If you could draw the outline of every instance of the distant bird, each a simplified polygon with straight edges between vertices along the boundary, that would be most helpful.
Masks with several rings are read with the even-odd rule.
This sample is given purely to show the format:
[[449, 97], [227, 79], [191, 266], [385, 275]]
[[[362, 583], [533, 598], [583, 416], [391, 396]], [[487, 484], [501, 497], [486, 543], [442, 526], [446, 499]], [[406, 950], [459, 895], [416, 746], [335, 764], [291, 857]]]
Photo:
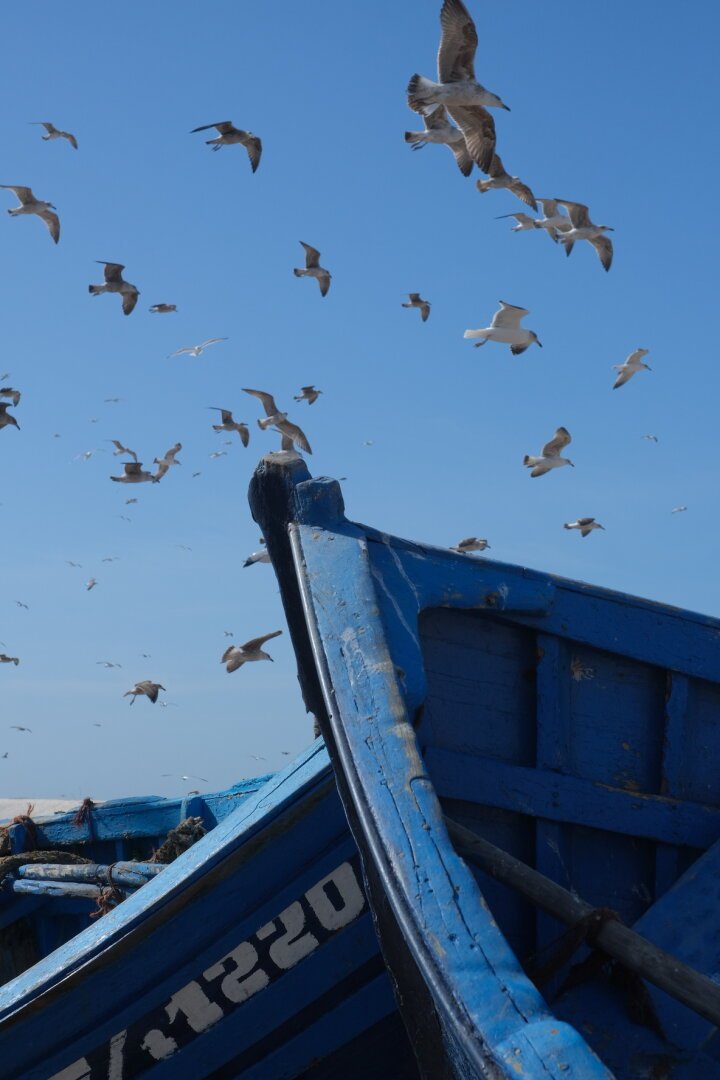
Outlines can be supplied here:
[[219, 133], [217, 137], [206, 141], [206, 145], [212, 145], [214, 151], [220, 150], [222, 146], [237, 144], [245, 146], [249, 157], [253, 174], [257, 169], [261, 160], [262, 150], [262, 140], [251, 132], [235, 128], [231, 121], [222, 122], [205, 125], [192, 130], [191, 134], [215, 128]]
[[537, 212], [537, 204], [531, 189], [516, 176], [512, 176], [506, 172], [499, 155], [494, 154], [489, 167], [486, 171], [490, 178], [486, 180], [478, 180], [476, 184], [478, 191], [482, 194], [494, 189], [507, 189], [521, 201]]
[[500, 215], [496, 219], [498, 220], [512, 218], [516, 220], [518, 224], [512, 227], [511, 231], [520, 231], [535, 230], [539, 228], [534, 219], [524, 212]]
[[466, 554], [473, 551], [483, 551], [491, 547], [486, 539], [474, 537], [470, 537], [459, 541], [455, 547], [451, 547], [450, 550], [463, 554]]
[[225, 637], [232, 637], [234, 636], [233, 632], [225, 630], [223, 632]]
[[119, 515], [120, 519], [130, 523], [132, 522], [132, 519], [124, 515]]
[[[210, 459], [216, 459], [222, 456], [227, 456], [227, 451], [215, 451], [209, 454]], [[197, 473], [196, 476], [201, 474]]]
[[110, 397], [112, 398], [103, 399], [104, 403], [118, 403], [122, 401], [123, 399], [119, 397]]
[[266, 641], [282, 634], [282, 629], [251, 640], [240, 646], [231, 645], [223, 654], [220, 662], [226, 664], [226, 669], [230, 674], [247, 662], [265, 660], [273, 660], [261, 647]]
[[8, 387], [2, 387], [0, 390], [0, 397], [6, 397], [11, 399], [13, 407], [19, 404], [22, 395], [21, 391]]
[[171, 313], [177, 311], [177, 307], [175, 304], [167, 303], [161, 303], [150, 306], [149, 311], [152, 313]]
[[18, 600], [15, 601], [17, 606], [26, 610], [29, 610], [29, 605], [25, 603]]
[[190, 552], [192, 552], [193, 549], [187, 545], [183, 544], [176, 544], [175, 546], [180, 549]]
[[9, 751], [8, 753], [7, 751], [1, 754], [0, 757], [3, 759], [7, 759], [9, 756]]
[[136, 286], [124, 280], [121, 273], [125, 268], [123, 264], [118, 264], [101, 260], [95, 260], [104, 267], [104, 285], [89, 285], [88, 289], [91, 295], [95, 296], [105, 293], [113, 293], [120, 294], [122, 298], [122, 310], [125, 315], [129, 315], [134, 309], [140, 294]]
[[599, 529], [604, 529], [604, 526], [597, 522], [595, 518], [589, 517], [582, 517], [573, 522], [564, 524], [564, 528], [568, 530], [578, 530], [583, 538], [587, 536], [593, 531]]
[[164, 701], [160, 701], [159, 704], [161, 708], [174, 707], [179, 707], [177, 703]]
[[86, 591], [92, 590], [97, 584], [97, 580], [95, 577], [91, 577], [86, 584]]
[[246, 423], [234, 421], [231, 411], [218, 407], [210, 407], [211, 409], [221, 412], [221, 423], [212, 425], [214, 431], [219, 432], [225, 431], [230, 432], [236, 431], [241, 439], [243, 446], [247, 447], [249, 443], [249, 430]]
[[418, 292], [408, 293], [409, 302], [401, 305], [404, 308], [418, 308], [421, 313], [421, 319], [424, 323], [428, 319], [431, 307], [430, 303], [422, 298]]
[[642, 358], [648, 354], [649, 350], [642, 348], [638, 348], [629, 355], [623, 364], [611, 365], [619, 373], [613, 386], [613, 390], [627, 383], [635, 374], [642, 370], [652, 370], [649, 366], [642, 362]]
[[75, 568], [81, 568], [83, 564], [80, 564], [71, 560], [65, 560], [68, 565]]
[[657, 443], [659, 438], [653, 434], [646, 434], [640, 437], [643, 439]]
[[106, 441], [111, 441], [116, 448], [113, 452], [114, 456], [125, 454], [130, 455], [137, 462], [137, 456], [136, 452], [126, 447], [124, 444], [117, 440], [113, 439], [110, 439]]
[[287, 419], [287, 413], [279, 411], [272, 395], [262, 391], [244, 388], [244, 392], [256, 397], [262, 402], [267, 418], [258, 420], [258, 425], [263, 431], [272, 426], [279, 431], [286, 441], [290, 441], [291, 446], [287, 447], [283, 444], [283, 449], [291, 449], [296, 444], [307, 453], [312, 454], [310, 445], [305, 435], [301, 429]]
[[129, 498], [125, 500], [125, 505], [136, 504], [139, 502], [138, 498]]
[[58, 215], [54, 212], [56, 209], [53, 204], [36, 199], [30, 187], [15, 185], [0, 185], [2, 189], [12, 190], [20, 201], [20, 205], [6, 211], [13, 217], [21, 215], [31, 214], [39, 216], [47, 226], [53, 240], [57, 245], [60, 237], [60, 224]]
[[9, 656], [4, 653], [0, 653], [0, 663], [13, 663], [16, 667], [19, 663], [19, 658]]
[[91, 459], [94, 454], [98, 452], [106, 452], [101, 448], [93, 448], [82, 452], [74, 457], [73, 460], [77, 460], [82, 459], [83, 461], [87, 461]]
[[62, 138], [66, 139], [76, 151], [78, 148], [77, 138], [71, 133], [57, 129], [51, 122], [30, 122], [34, 125], [43, 126], [48, 134], [42, 135], [42, 140], [47, 141]]
[[97, 661], [96, 664], [103, 666], [108, 669], [116, 668], [120, 668], [123, 666], [117, 663], [105, 660], [103, 661]]
[[570, 433], [565, 427], [558, 427], [552, 439], [543, 446], [540, 456], [525, 455], [522, 462], [526, 467], [531, 468], [531, 477], [539, 477], [556, 468], [566, 465], [574, 466], [571, 461], [560, 456], [560, 451], [572, 441]]
[[536, 333], [520, 326], [521, 319], [528, 314], [529, 310], [500, 301], [500, 309], [494, 314], [490, 327], [474, 330], [466, 330], [463, 338], [481, 338], [474, 347], [480, 347], [488, 341], [494, 341], [505, 344], [510, 344], [512, 355], [518, 355], [525, 351], [533, 342], [542, 347]]
[[228, 340], [226, 337], [215, 337], [217, 338], [208, 339], [200, 344], [180, 348], [166, 357], [170, 358], [181, 355], [187, 354], [197, 358], [211, 344]]
[[293, 272], [296, 277], [310, 276], [317, 279], [322, 297], [326, 296], [330, 286], [331, 278], [330, 272], [320, 266], [320, 252], [313, 247], [301, 241], [301, 245], [304, 248], [306, 257], [306, 265], [305, 269], [294, 268]]
[[[201, 782], [208, 783], [209, 781], [202, 777], [195, 775], [191, 774], [187, 775], [181, 774], [169, 774], [161, 774], [162, 777], [168, 777], [175, 776], [183, 780], [196, 779], [200, 780]], [[171, 704], [169, 703], [160, 703], [163, 704]]]
[[180, 466], [182, 463], [176, 460], [176, 456], [182, 449], [182, 444], [177, 441], [166, 453], [163, 458], [159, 459], [155, 457], [152, 462], [158, 465], [158, 469], [155, 475], [155, 479], [159, 481], [168, 471], [171, 466]]
[[[124, 473], [121, 477], [110, 476], [111, 480], [118, 482], [129, 483], [152, 482], [156, 482], [156, 476], [147, 470], [142, 470], [142, 462], [127, 462], [123, 464]], [[125, 517], [125, 520], [132, 520]]]
[[615, 231], [612, 227], [604, 225], [596, 225], [591, 222], [587, 205], [559, 199], [555, 202], [567, 208], [572, 228], [559, 233], [558, 238], [565, 248], [566, 255], [570, 256], [575, 242], [579, 240], [587, 240], [594, 247], [605, 270], [609, 271], [613, 257], [613, 246], [611, 240], [603, 234], [609, 231]]
[[0, 402], [0, 429], [7, 426], [15, 426], [19, 431], [20, 428], [14, 416], [7, 411], [10, 406], [10, 403]]
[[[100, 562], [106, 562], [119, 561], [119, 557], [103, 557]], [[128, 501], [138, 501], [136, 500], [125, 500]]]
[[557, 233], [569, 231], [572, 227], [569, 217], [558, 210], [558, 204], [557, 200], [551, 199], [544, 199], [538, 198], [536, 201], [542, 206], [543, 212], [543, 217], [535, 220], [535, 225], [539, 228], [543, 228], [555, 244], [557, 241]]
[[460, 170], [464, 176], [470, 175], [473, 167], [473, 160], [468, 152], [462, 131], [449, 121], [446, 107], [441, 104], [432, 110], [423, 113], [423, 117], [425, 128], [423, 132], [406, 131], [404, 135], [405, 141], [410, 144], [413, 151], [421, 149], [429, 143], [447, 145], [453, 154]]
[[244, 561], [243, 566], [245, 568], [258, 563], [270, 563], [271, 559], [269, 553], [266, 549], [261, 549], [253, 553]]
[[18, 725], [10, 725], [10, 728], [17, 730], [21, 732], [25, 732], [32, 733], [32, 729], [24, 726]]
[[294, 395], [294, 400], [300, 402], [307, 399], [309, 405], [312, 405], [323, 392], [311, 385], [301, 387], [301, 393], [298, 395]]
[[684, 512], [688, 510], [688, 506], [682, 505], [676, 507], [671, 510], [671, 513], [677, 513]]
[[153, 682], [149, 680], [145, 680], [137, 683], [132, 689], [126, 692], [123, 696], [131, 696], [132, 698], [130, 705], [134, 705], [135, 699], [138, 695], [146, 695], [153, 704], [157, 702], [159, 689], [165, 691], [165, 689], [161, 684]]

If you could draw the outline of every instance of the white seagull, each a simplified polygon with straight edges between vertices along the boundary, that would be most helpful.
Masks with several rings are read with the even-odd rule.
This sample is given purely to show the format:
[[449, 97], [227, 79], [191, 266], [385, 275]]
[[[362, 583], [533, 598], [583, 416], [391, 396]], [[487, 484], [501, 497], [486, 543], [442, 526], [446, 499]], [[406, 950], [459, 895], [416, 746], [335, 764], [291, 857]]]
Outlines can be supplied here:
[[114, 457], [122, 454], [126, 454], [132, 457], [137, 462], [137, 456], [136, 452], [124, 446], [124, 444], [117, 440], [113, 439], [107, 440], [108, 441], [112, 442], [116, 448], [113, 452]]
[[488, 341], [494, 341], [505, 344], [510, 344], [512, 355], [518, 355], [525, 351], [533, 342], [542, 347], [536, 333], [520, 326], [522, 318], [529, 314], [529, 310], [500, 301], [500, 309], [494, 314], [490, 327], [473, 330], [469, 329], [464, 332], [464, 338], [468, 339], [481, 338], [476, 343], [475, 347], [480, 347]]
[[506, 172], [499, 155], [494, 154], [487, 170], [489, 180], [478, 180], [476, 184], [478, 191], [482, 194], [492, 190], [507, 189], [521, 201], [537, 212], [537, 204], [531, 189], [516, 176], [512, 176]]
[[[271, 561], [269, 553], [266, 548], [252, 553], [244, 562], [242, 567], [248, 567], [257, 563], [270, 563]], [[264, 544], [264, 540], [261, 539], [261, 543]]]
[[166, 358], [170, 358], [184, 354], [196, 357], [200, 356], [205, 349], [211, 344], [228, 340], [227, 337], [219, 337], [208, 339], [199, 344], [181, 348], [170, 354]]
[[329, 271], [319, 265], [320, 252], [310, 245], [300, 241], [305, 251], [306, 261], [306, 266], [304, 269], [294, 268], [293, 272], [296, 277], [310, 276], [316, 278], [321, 292], [321, 296], [326, 296], [330, 286], [331, 280], [331, 275]]
[[[129, 483], [152, 482], [157, 482], [156, 476], [150, 472], [142, 469], [142, 463], [135, 461], [123, 463], [124, 474], [118, 477], [114, 476], [109, 477], [116, 482]], [[127, 517], [126, 520], [131, 520]]]
[[558, 204], [557, 200], [551, 199], [544, 199], [538, 198], [536, 201], [540, 204], [543, 210], [543, 217], [535, 220], [535, 225], [539, 228], [544, 229], [553, 242], [557, 244], [557, 234], [560, 232], [567, 232], [573, 227], [568, 216], [558, 210]]
[[539, 228], [534, 219], [524, 212], [506, 214], [497, 216], [497, 220], [512, 218], [516, 220], [517, 224], [511, 228], [511, 232], [533, 230]]
[[235, 128], [231, 121], [222, 122], [205, 125], [192, 129], [191, 134], [215, 128], [219, 133], [217, 137], [206, 141], [206, 145], [212, 145], [213, 150], [216, 151], [227, 145], [240, 144], [246, 148], [250, 161], [253, 174], [258, 169], [262, 152], [262, 140], [251, 132]]
[[483, 551], [491, 547], [486, 539], [475, 537], [469, 537], [459, 541], [457, 545], [449, 549], [458, 553], [465, 554], [475, 551]]
[[272, 427], [279, 431], [283, 437], [282, 450], [291, 449], [296, 445], [311, 455], [312, 449], [302, 429], [288, 420], [286, 412], [279, 411], [272, 394], [257, 390], [243, 388], [244, 392], [256, 397], [261, 401], [266, 413], [266, 417], [257, 421], [259, 427], [263, 430]]
[[410, 144], [413, 151], [421, 149], [429, 143], [448, 146], [455, 158], [458, 167], [464, 176], [468, 176], [473, 169], [473, 160], [468, 152], [463, 133], [448, 120], [446, 107], [441, 104], [429, 112], [423, 113], [425, 130], [421, 132], [406, 131], [404, 135], [405, 141]]
[[226, 669], [230, 674], [247, 662], [265, 660], [272, 661], [272, 657], [262, 650], [261, 646], [267, 641], [281, 634], [282, 629], [251, 640], [240, 646], [231, 645], [224, 652], [220, 662], [226, 664]]
[[230, 432], [236, 431], [241, 439], [243, 446], [247, 447], [249, 443], [249, 430], [247, 425], [243, 422], [238, 422], [233, 419], [232, 411], [218, 407], [210, 407], [212, 410], [221, 412], [221, 423], [212, 425], [214, 431], [219, 432], [225, 431]]
[[540, 477], [553, 469], [568, 465], [573, 466], [573, 462], [560, 456], [560, 451], [572, 441], [570, 433], [565, 427], [558, 427], [552, 439], [543, 446], [540, 456], [525, 455], [522, 462], [526, 467], [531, 468], [531, 477]]
[[587, 205], [565, 200], [554, 200], [567, 209], [572, 227], [560, 233], [558, 238], [565, 247], [566, 255], [570, 256], [575, 242], [579, 240], [587, 240], [594, 247], [605, 270], [609, 271], [613, 257], [613, 246], [611, 240], [603, 234], [609, 231], [614, 231], [612, 227], [604, 225], [596, 225], [591, 222]]
[[124, 280], [121, 273], [125, 268], [123, 264], [118, 264], [101, 260], [95, 261], [104, 266], [104, 285], [89, 285], [88, 289], [91, 295], [95, 296], [105, 293], [113, 293], [120, 294], [122, 298], [122, 310], [125, 315], [129, 315], [135, 307], [140, 294], [136, 286]]
[[431, 303], [422, 298], [419, 293], [408, 293], [409, 302], [401, 305], [404, 308], [418, 308], [421, 313], [421, 319], [424, 323], [428, 319], [431, 308]]
[[644, 434], [641, 438], [652, 442], [657, 443], [659, 438], [653, 434]]
[[564, 528], [568, 530], [578, 530], [583, 538], [587, 536], [593, 531], [599, 529], [604, 529], [604, 526], [597, 522], [595, 518], [589, 517], [582, 517], [573, 522], [564, 524]]
[[652, 370], [648, 365], [642, 362], [642, 358], [648, 354], [649, 350], [642, 348], [638, 348], [629, 355], [623, 364], [612, 365], [613, 368], [619, 372], [612, 389], [618, 388], [626, 383], [636, 374], [642, 370]]
[[33, 214], [39, 216], [47, 226], [53, 240], [57, 245], [60, 237], [60, 224], [58, 215], [54, 212], [56, 208], [51, 203], [36, 199], [30, 187], [15, 185], [0, 185], [2, 189], [12, 190], [20, 201], [20, 205], [7, 211], [12, 217], [28, 214]]
[[42, 140], [47, 141], [62, 138], [66, 139], [76, 151], [78, 148], [77, 138], [71, 133], [57, 129], [51, 122], [30, 122], [36, 126], [43, 126], [48, 134], [42, 135]]
[[86, 584], [86, 591], [92, 590], [97, 584], [97, 580], [95, 577], [91, 577]]
[[167, 473], [171, 466], [175, 465], [180, 466], [182, 463], [176, 460], [176, 454], [182, 450], [182, 444], [177, 441], [166, 453], [163, 458], [159, 459], [156, 457], [152, 461], [159, 466], [154, 478], [158, 481]]

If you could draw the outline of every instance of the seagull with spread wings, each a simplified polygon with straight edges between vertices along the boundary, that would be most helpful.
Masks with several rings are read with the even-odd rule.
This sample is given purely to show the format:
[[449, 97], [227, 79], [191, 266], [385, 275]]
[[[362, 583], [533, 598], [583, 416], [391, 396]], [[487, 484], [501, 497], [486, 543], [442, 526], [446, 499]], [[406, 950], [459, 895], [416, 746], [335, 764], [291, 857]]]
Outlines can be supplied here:
[[406, 131], [404, 135], [405, 141], [410, 144], [413, 151], [421, 149], [429, 143], [448, 146], [452, 153], [461, 172], [465, 176], [470, 175], [474, 163], [467, 149], [463, 132], [449, 121], [446, 107], [441, 104], [435, 108], [422, 114], [424, 122], [425, 130], [421, 132]]
[[20, 202], [19, 206], [8, 209], [7, 213], [13, 217], [23, 215], [35, 215], [41, 218], [47, 227], [53, 240], [57, 245], [60, 237], [60, 222], [54, 205], [50, 203], [36, 198], [30, 187], [15, 185], [0, 185], [0, 188], [13, 191]]
[[311, 406], [323, 392], [315, 388], [314, 385], [300, 387], [302, 392], [298, 395], [294, 395], [293, 400], [300, 402], [306, 400]]
[[417, 74], [412, 76], [408, 85], [408, 104], [414, 111], [424, 112], [429, 105], [444, 104], [462, 132], [469, 155], [484, 172], [488, 173], [495, 150], [496, 138], [494, 121], [487, 109], [491, 107], [509, 109], [499, 97], [481, 85], [475, 77], [474, 63], [478, 40], [476, 27], [462, 0], [444, 0], [440, 13], [441, 37], [437, 60], [438, 83]]
[[642, 370], [646, 370], [651, 371], [650, 366], [642, 362], [642, 358], [648, 354], [649, 350], [642, 348], [638, 348], [629, 355], [623, 364], [611, 365], [619, 373], [613, 386], [613, 390], [627, 383], [635, 374]]
[[170, 303], [159, 303], [151, 306], [148, 310], [152, 313], [172, 313], [177, 311], [177, 305]]
[[240, 144], [246, 147], [253, 174], [257, 169], [261, 160], [262, 150], [262, 144], [261, 139], [250, 132], [235, 127], [230, 120], [222, 122], [205, 125], [192, 129], [191, 134], [215, 128], [219, 133], [217, 137], [206, 141], [206, 145], [212, 145], [213, 150], [216, 151], [227, 145]]
[[121, 273], [125, 268], [123, 264], [96, 260], [99, 264], [104, 266], [104, 283], [100, 285], [89, 285], [88, 289], [91, 295], [95, 296], [105, 293], [114, 293], [122, 296], [122, 310], [125, 315], [129, 315], [134, 309], [140, 294], [136, 286], [124, 280]]
[[226, 665], [226, 669], [230, 674], [247, 662], [266, 660], [272, 661], [272, 657], [261, 649], [265, 642], [282, 634], [282, 630], [278, 630], [248, 641], [240, 646], [231, 645], [225, 651], [220, 661]]
[[490, 548], [488, 541], [483, 538], [473, 537], [469, 537], [459, 541], [457, 545], [449, 549], [458, 553], [465, 554], [475, 551], [483, 551]]
[[313, 277], [317, 280], [322, 297], [326, 296], [330, 286], [331, 278], [330, 272], [320, 266], [320, 252], [310, 245], [300, 241], [305, 251], [306, 259], [306, 266], [304, 269], [298, 268], [294, 268], [293, 272], [296, 277], [308, 276]]
[[215, 337], [217, 338], [208, 339], [199, 344], [185, 347], [183, 347], [168, 355], [169, 358], [185, 354], [195, 357], [200, 356], [207, 347], [212, 344], [228, 340], [227, 337]]
[[266, 413], [266, 417], [257, 421], [259, 427], [263, 430], [273, 426], [283, 436], [282, 445], [282, 450], [292, 450], [296, 445], [307, 453], [312, 454], [310, 445], [304, 433], [299, 427], [288, 420], [287, 413], [279, 410], [272, 394], [258, 390], [243, 388], [244, 392], [256, 397], [261, 401]]
[[154, 478], [157, 482], [169, 471], [170, 467], [176, 465], [178, 466], [183, 464], [176, 459], [176, 454], [182, 450], [182, 444], [177, 441], [166, 453], [163, 458], [159, 459], [156, 457], [152, 461], [159, 466]]
[[0, 663], [11, 663], [18, 667], [19, 662], [19, 658], [9, 656], [4, 653], [0, 653]]
[[111, 441], [116, 448], [113, 452], [114, 457], [123, 454], [130, 455], [137, 463], [137, 456], [136, 452], [127, 447], [118, 440], [112, 439], [111, 439], [105, 441]]
[[0, 402], [0, 429], [6, 426], [15, 426], [19, 431], [20, 428], [14, 416], [7, 411], [10, 406], [10, 403], [4, 402]]
[[246, 423], [234, 421], [231, 410], [218, 407], [209, 407], [210, 409], [221, 412], [221, 423], [212, 425], [214, 431], [218, 433], [223, 432], [231, 432], [236, 431], [240, 438], [244, 447], [247, 447], [249, 443], [249, 430]]
[[8, 387], [2, 387], [0, 390], [0, 398], [6, 397], [11, 399], [13, 407], [19, 404], [22, 395], [21, 391]]
[[490, 327], [473, 330], [469, 329], [464, 332], [464, 338], [468, 339], [479, 338], [474, 347], [480, 347], [488, 341], [494, 341], [505, 344], [510, 344], [512, 355], [518, 355], [525, 351], [532, 343], [542, 346], [535, 332], [524, 328], [520, 326], [521, 320], [528, 314], [529, 310], [500, 301], [500, 308], [494, 315]]
[[576, 530], [580, 532], [582, 538], [588, 536], [592, 531], [600, 529], [604, 531], [604, 526], [597, 522], [595, 518], [591, 517], [582, 517], [573, 522], [564, 524], [565, 530]]
[[486, 193], [491, 190], [508, 190], [524, 203], [537, 212], [537, 203], [531, 189], [518, 178], [507, 173], [499, 156], [494, 154], [487, 170], [489, 180], [478, 180], [476, 185], [478, 190], [481, 194]]
[[142, 469], [142, 462], [135, 461], [123, 463], [124, 475], [117, 477], [112, 475], [110, 479], [116, 482], [129, 483], [152, 482], [157, 482], [157, 477], [149, 471]]
[[567, 209], [571, 224], [571, 228], [559, 233], [558, 238], [565, 248], [567, 257], [571, 254], [575, 241], [586, 240], [595, 248], [604, 270], [609, 271], [613, 258], [613, 247], [612, 242], [604, 233], [615, 230], [611, 227], [606, 225], [596, 225], [591, 221], [588, 206], [567, 200], [558, 199], [554, 201]]
[[418, 292], [408, 293], [409, 302], [401, 304], [402, 308], [418, 308], [421, 313], [421, 319], [424, 323], [429, 317], [431, 306], [430, 302], [422, 298]]
[[543, 446], [540, 456], [524, 455], [523, 464], [532, 470], [531, 477], [539, 477], [554, 469], [567, 465], [574, 466], [571, 460], [560, 456], [560, 452], [573, 440], [567, 428], [561, 426], [556, 431], [552, 439]]
[[131, 696], [132, 699], [129, 705], [133, 705], [137, 696], [142, 695], [146, 696], [153, 704], [157, 702], [159, 689], [165, 691], [165, 689], [161, 684], [153, 682], [150, 680], [145, 680], [136, 683], [132, 689], [126, 692], [123, 696]]
[[51, 122], [30, 122], [36, 126], [43, 126], [46, 130], [46, 134], [42, 136], [42, 140], [47, 141], [62, 138], [67, 140], [76, 151], [78, 148], [77, 138], [71, 133], [57, 129]]
[[519, 212], [510, 214], [498, 215], [497, 220], [512, 218], [516, 220], [517, 224], [511, 228], [511, 232], [533, 230], [539, 228], [534, 219], [524, 212]]

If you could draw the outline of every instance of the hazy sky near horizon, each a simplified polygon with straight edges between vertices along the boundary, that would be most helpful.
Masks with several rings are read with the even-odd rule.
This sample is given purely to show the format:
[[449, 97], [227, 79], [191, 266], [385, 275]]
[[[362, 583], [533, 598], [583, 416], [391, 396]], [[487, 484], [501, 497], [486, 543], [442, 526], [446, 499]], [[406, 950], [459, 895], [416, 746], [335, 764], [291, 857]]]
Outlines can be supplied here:
[[[272, 568], [241, 566], [260, 536], [247, 508], [247, 484], [258, 459], [277, 442], [256, 428], [259, 406], [241, 387], [269, 389], [309, 435], [313, 475], [342, 476], [348, 517], [441, 547], [473, 534], [488, 537], [491, 556], [713, 614], [719, 613], [717, 456], [718, 348], [713, 320], [718, 280], [711, 203], [718, 164], [717, 12], [704, 5], [637, 2], [544, 5], [468, 3], [480, 33], [477, 76], [512, 107], [496, 115], [499, 153], [537, 194], [586, 202], [595, 220], [614, 226], [615, 264], [606, 275], [588, 244], [578, 244], [570, 259], [541, 232], [514, 234], [500, 215], [526, 209], [506, 191], [480, 196], [443, 146], [411, 152], [402, 135], [420, 121], [406, 106], [405, 85], [415, 70], [434, 78], [440, 0], [249, 4], [128, 1], [121, 12], [109, 5], [45, 5], [31, 27], [18, 6], [4, 11], [0, 71], [3, 94], [1, 183], [26, 185], [58, 207], [63, 233], [57, 249], [39, 219], [11, 219], [12, 192], [0, 191], [2, 372], [24, 395], [15, 413], [22, 430], [0, 429], [3, 586], [0, 604], [0, 641], [21, 665], [1, 665], [0, 795], [98, 797], [214, 789], [281, 766], [311, 739], [287, 633], [267, 646], [275, 660], [227, 674], [218, 662], [225, 646], [285, 626]], [[517, 358], [494, 343], [475, 351], [463, 329], [487, 325], [500, 298], [531, 309], [526, 321], [544, 344]], [[134, 448], [146, 466], [180, 440], [182, 464], [156, 485], [113, 485], [120, 468], [110, 438]], [[255, 176], [242, 146], [213, 153], [191, 128], [227, 118], [261, 136], [265, 153]], [[562, 424], [571, 430], [574, 467], [533, 481], [521, 464]], [[101, 280], [97, 259], [121, 262], [142, 295], [127, 319], [116, 296], [89, 297], [87, 284]], [[291, 273], [302, 261], [301, 239], [317, 246], [334, 277], [328, 297]], [[251, 446], [213, 432], [211, 406], [225, 406], [251, 425]], [[640, 345], [653, 369], [614, 392], [612, 367]], [[167, 709], [122, 697], [137, 679], [162, 682]], [[214, 336], [228, 337], [198, 358], [166, 358], [174, 349]], [[80, 148], [42, 140], [38, 119], [76, 133]], [[594, 515], [607, 529], [583, 540], [562, 523]], [[400, 306], [410, 290], [433, 302], [429, 321]], [[325, 391], [312, 408], [291, 399], [307, 382]], [[178, 304], [174, 316], [148, 313], [158, 301]], [[182, 773], [201, 775], [209, 782], [186, 784]]]

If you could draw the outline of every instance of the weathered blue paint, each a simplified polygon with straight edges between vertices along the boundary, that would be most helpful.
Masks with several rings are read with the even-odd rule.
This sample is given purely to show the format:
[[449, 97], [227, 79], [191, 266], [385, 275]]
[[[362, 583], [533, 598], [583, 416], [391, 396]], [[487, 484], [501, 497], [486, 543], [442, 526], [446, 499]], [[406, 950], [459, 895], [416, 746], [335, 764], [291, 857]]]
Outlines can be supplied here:
[[[385, 958], [424, 1077], [591, 1078], [611, 1075], [634, 1080], [650, 1075], [717, 1076], [713, 1047], [681, 1005], [672, 1009], [672, 1031], [663, 1039], [631, 1021], [617, 994], [599, 981], [585, 991], [593, 1006], [578, 1021], [567, 994], [553, 1011], [524, 975], [520, 962], [550, 945], [563, 928], [480, 871], [471, 871], [454, 852], [443, 824], [443, 811], [597, 905], [610, 907], [666, 948], [670, 924], [687, 947], [684, 954], [706, 972], [718, 972], [717, 900], [694, 867], [671, 894], [666, 891], [720, 835], [720, 621], [525, 569], [420, 546], [347, 521], [337, 483], [311, 479], [297, 459], [282, 455], [265, 458], [251, 486], [251, 505], [274, 558], [307, 698], [324, 730], [348, 818], [361, 854]], [[288, 531], [295, 574], [289, 571]], [[624, 1045], [638, 1050], [623, 1060]], [[687, 919], [698, 929], [684, 934]]]

